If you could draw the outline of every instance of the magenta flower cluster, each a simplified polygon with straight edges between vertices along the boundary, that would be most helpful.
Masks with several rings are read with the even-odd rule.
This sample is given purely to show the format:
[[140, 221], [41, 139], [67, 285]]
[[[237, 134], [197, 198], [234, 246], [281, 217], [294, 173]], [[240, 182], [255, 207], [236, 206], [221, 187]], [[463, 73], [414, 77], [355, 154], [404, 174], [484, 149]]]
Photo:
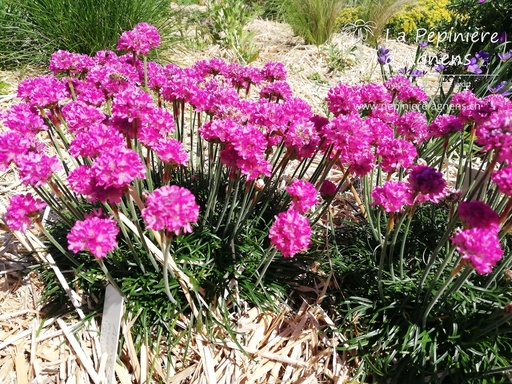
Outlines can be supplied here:
[[172, 232], [177, 235], [192, 232], [192, 228], [191, 223], [196, 223], [198, 219], [199, 209], [194, 196], [189, 190], [175, 185], [164, 186], [154, 191], [147, 196], [146, 206], [141, 213], [147, 227], [154, 230], [164, 230], [170, 233]]
[[26, 194], [22, 195], [15, 195], [11, 197], [4, 218], [10, 230], [27, 231], [32, 222], [33, 218], [39, 217], [40, 210], [46, 207], [46, 203], [38, 198], [34, 198], [31, 194]]
[[[418, 155], [430, 139], [448, 140], [451, 135], [469, 128], [482, 150], [494, 153], [499, 164], [491, 179], [501, 193], [512, 196], [512, 101], [498, 94], [478, 98], [468, 90], [454, 95], [450, 103], [455, 113], [436, 116], [430, 123], [418, 107], [429, 99], [424, 91], [404, 76], [394, 76], [383, 84], [337, 85], [329, 91], [326, 99], [331, 118], [315, 115], [309, 104], [292, 93], [283, 63], [270, 62], [259, 68], [226, 62], [220, 59], [200, 60], [189, 68], [146, 62], [148, 52], [160, 44], [158, 32], [154, 26], [142, 22], [119, 38], [117, 49], [126, 53], [119, 55], [111, 51], [100, 51], [93, 57], [58, 51], [51, 57], [50, 70], [55, 73], [20, 82], [17, 95], [23, 102], [10, 108], [0, 118], [7, 130], [0, 133], [0, 171], [16, 165], [23, 183], [38, 189], [47, 184], [59, 195], [57, 184], [93, 204], [120, 204], [135, 190], [142, 195], [137, 201], [147, 228], [177, 234], [191, 232], [198, 219], [199, 207], [190, 191], [171, 183], [193, 167], [190, 163], [201, 156], [201, 167], [223, 166], [219, 175], [247, 182], [247, 192], [260, 178], [265, 186], [274, 183], [279, 162], [302, 161], [325, 155], [325, 162], [352, 180], [378, 172], [386, 182], [375, 187], [371, 195], [373, 203], [388, 212], [401, 212], [405, 207], [426, 202], [439, 203], [446, 195], [446, 181], [437, 169], [419, 164]], [[305, 180], [295, 180], [285, 188], [291, 203], [287, 210], [277, 215], [269, 233], [271, 244], [287, 258], [309, 247], [311, 228], [306, 214], [319, 202], [318, 193], [325, 200], [332, 199], [339, 186], [327, 180], [316, 186]], [[95, 216], [78, 221], [70, 234], [70, 249], [75, 252], [88, 250], [99, 258], [111, 251], [117, 235], [114, 218]], [[494, 264], [475, 251], [481, 231], [487, 245], [495, 239], [494, 232], [482, 232], [484, 226], [495, 228], [496, 217], [477, 204], [470, 209], [485, 216], [486, 225], [477, 225], [478, 216], [461, 203], [459, 213], [466, 228], [453, 236], [459, 250], [484, 271]], [[25, 229], [42, 205], [26, 196], [27, 202], [12, 200], [6, 218], [14, 228]], [[51, 154], [41, 140], [48, 128], [53, 138], [62, 138], [61, 146], [73, 157], [72, 162]], [[190, 137], [191, 148], [185, 148], [182, 117], [186, 108], [190, 108], [193, 133]], [[152, 179], [156, 174], [162, 177], [155, 184]], [[92, 232], [102, 236], [95, 240]], [[254, 96], [246, 97], [251, 89]]]
[[76, 222], [67, 236], [68, 242], [68, 249], [76, 253], [83, 251], [88, 251], [93, 254], [96, 258], [100, 259], [106, 257], [109, 252], [114, 250], [118, 244], [116, 238], [119, 232], [116, 221], [112, 218], [104, 218], [93, 214], [82, 220]]

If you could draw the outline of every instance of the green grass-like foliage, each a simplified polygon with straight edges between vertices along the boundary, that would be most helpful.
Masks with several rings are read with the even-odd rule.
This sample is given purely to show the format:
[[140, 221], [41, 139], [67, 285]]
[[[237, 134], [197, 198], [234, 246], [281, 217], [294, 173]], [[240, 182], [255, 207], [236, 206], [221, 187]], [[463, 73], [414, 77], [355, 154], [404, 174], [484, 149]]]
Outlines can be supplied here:
[[22, 64], [32, 64], [44, 61], [56, 50], [60, 49], [92, 55], [100, 50], [115, 49], [118, 37], [124, 31], [130, 29], [139, 22], [146, 22], [157, 26], [162, 37], [162, 45], [167, 48], [173, 39], [174, 25], [169, 1], [161, 0], [83, 0], [79, 1], [57, 0], [2, 0], [0, 4], [0, 66], [7, 68]]
[[336, 19], [347, 2], [343, 0], [286, 0], [283, 5], [284, 9], [284, 18], [291, 26], [295, 34], [302, 37], [307, 44], [321, 45], [329, 40], [336, 29]]
[[[493, 281], [487, 276], [480, 277], [465, 285], [457, 292], [444, 296], [432, 310], [426, 325], [422, 324], [421, 315], [425, 290], [418, 290], [418, 282], [424, 269], [424, 258], [433, 250], [443, 234], [447, 217], [447, 207], [424, 206], [416, 214], [409, 232], [405, 266], [405, 278], [392, 278], [389, 274], [384, 276], [385, 296], [380, 298], [377, 287], [378, 266], [374, 255], [379, 253], [380, 245], [372, 238], [369, 226], [347, 225], [337, 231], [332, 240], [336, 254], [332, 256], [335, 274], [342, 283], [340, 292], [331, 292], [330, 306], [335, 308], [337, 322], [346, 334], [348, 341], [340, 349], [359, 361], [353, 378], [366, 382], [409, 383], [491, 383], [505, 382], [503, 372], [511, 369], [510, 362], [512, 356], [510, 314], [502, 309], [509, 303], [511, 289], [509, 280]], [[450, 273], [445, 271], [440, 280], [446, 279]], [[427, 284], [436, 283], [430, 277]], [[439, 260], [434, 267], [441, 265]]]

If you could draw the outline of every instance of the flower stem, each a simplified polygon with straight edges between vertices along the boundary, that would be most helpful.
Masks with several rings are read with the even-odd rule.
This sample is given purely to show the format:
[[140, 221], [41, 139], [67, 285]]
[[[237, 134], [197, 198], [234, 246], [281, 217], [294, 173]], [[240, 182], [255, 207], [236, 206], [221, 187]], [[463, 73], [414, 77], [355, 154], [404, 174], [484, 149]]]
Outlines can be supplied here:
[[164, 239], [162, 252], [164, 259], [163, 273], [164, 281], [165, 291], [169, 299], [173, 304], [177, 304], [177, 302], [174, 298], [170, 290], [169, 284], [168, 273], [170, 268], [169, 267], [169, 258], [171, 257], [169, 251], [171, 242], [171, 238], [166, 238]]

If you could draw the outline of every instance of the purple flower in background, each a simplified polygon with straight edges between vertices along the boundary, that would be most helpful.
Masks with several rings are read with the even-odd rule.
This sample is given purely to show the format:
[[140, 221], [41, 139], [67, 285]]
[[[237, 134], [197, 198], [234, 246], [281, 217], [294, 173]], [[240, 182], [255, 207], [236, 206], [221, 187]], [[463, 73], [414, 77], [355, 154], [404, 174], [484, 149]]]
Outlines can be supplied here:
[[417, 70], [419, 69], [415, 69], [410, 71], [410, 77], [415, 78], [421, 77], [425, 75], [425, 71]]
[[502, 31], [498, 36], [498, 43], [501, 44], [507, 41], [508, 39], [508, 35], [506, 31]]
[[445, 70], [448, 67], [442, 64], [438, 64], [434, 69], [436, 72], [441, 72]]
[[465, 66], [468, 71], [475, 74], [481, 74], [482, 72], [482, 71], [479, 65], [477, 58], [473, 57], [469, 60], [471, 61], [466, 65]]
[[508, 61], [511, 57], [512, 59], [512, 50], [509, 51], [504, 53], [498, 53], [498, 57], [503, 61]]
[[420, 41], [419, 42], [419, 46], [420, 48], [424, 48], [428, 46], [428, 42]]
[[377, 60], [381, 65], [388, 64], [391, 62], [391, 59], [389, 55], [389, 49], [385, 48], [384, 46], [380, 46], [378, 49], [377, 54]]
[[507, 81], [502, 81], [494, 87], [491, 87], [489, 84], [488, 87], [489, 92], [494, 94], [498, 93], [504, 96], [508, 96], [512, 93], [509, 91], [509, 87], [507, 87], [508, 83]]
[[475, 54], [475, 58], [479, 60], [481, 60], [486, 63], [490, 62], [489, 61], [490, 53], [486, 51], [480, 50]]

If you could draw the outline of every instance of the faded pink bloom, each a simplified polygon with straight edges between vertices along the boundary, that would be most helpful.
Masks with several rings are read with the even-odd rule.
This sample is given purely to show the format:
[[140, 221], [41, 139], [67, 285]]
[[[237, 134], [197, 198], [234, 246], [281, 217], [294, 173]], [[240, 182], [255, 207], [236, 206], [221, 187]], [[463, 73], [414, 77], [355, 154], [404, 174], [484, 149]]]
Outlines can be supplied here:
[[117, 48], [119, 50], [123, 50], [129, 52], [134, 52], [138, 55], [146, 55], [153, 48], [160, 46], [160, 37], [157, 28], [147, 23], [139, 23], [130, 31], [123, 32], [118, 41]]
[[68, 242], [68, 249], [76, 253], [87, 250], [99, 259], [105, 257], [109, 251], [113, 250], [118, 246], [116, 238], [119, 231], [116, 221], [112, 218], [102, 218], [91, 215], [86, 217], [84, 221], [76, 221], [73, 227], [67, 236]]
[[146, 202], [146, 206], [141, 213], [147, 227], [154, 230], [165, 230], [170, 233], [173, 232], [177, 235], [181, 233], [192, 233], [191, 223], [196, 223], [198, 219], [199, 209], [194, 196], [188, 189], [172, 185], [170, 186], [164, 186], [154, 191], [148, 195]]
[[463, 260], [467, 260], [471, 263], [473, 268], [480, 274], [490, 273], [494, 265], [501, 259], [503, 252], [498, 236], [497, 225], [490, 228], [474, 228], [462, 230], [458, 230], [451, 239], [452, 243], [456, 245], [457, 252], [461, 252]]
[[46, 207], [46, 203], [39, 199], [34, 197], [30, 194], [26, 194], [24, 195], [15, 195], [10, 198], [4, 218], [8, 226], [12, 230], [16, 230], [24, 232], [28, 230], [33, 218], [38, 216], [40, 210]]
[[389, 181], [380, 186], [375, 187], [371, 194], [373, 201], [370, 205], [379, 205], [387, 212], [397, 212], [402, 211], [404, 207], [412, 204], [412, 195], [409, 186], [406, 182], [398, 181]]
[[286, 186], [286, 190], [292, 198], [291, 209], [295, 210], [300, 213], [304, 213], [318, 202], [316, 187], [312, 184], [303, 180], [299, 179], [300, 180], [294, 180], [287, 188]]
[[499, 226], [500, 219], [498, 213], [493, 210], [489, 205], [481, 201], [476, 201], [464, 202], [464, 201], [459, 203], [458, 210], [459, 216], [465, 227], [474, 228], [488, 228], [494, 226]]
[[275, 218], [275, 220], [270, 229], [269, 233], [270, 243], [276, 247], [276, 249], [282, 253], [284, 257], [291, 257], [300, 252], [307, 249], [310, 243], [311, 229], [308, 219], [292, 209], [288, 210], [289, 211], [279, 213]]

